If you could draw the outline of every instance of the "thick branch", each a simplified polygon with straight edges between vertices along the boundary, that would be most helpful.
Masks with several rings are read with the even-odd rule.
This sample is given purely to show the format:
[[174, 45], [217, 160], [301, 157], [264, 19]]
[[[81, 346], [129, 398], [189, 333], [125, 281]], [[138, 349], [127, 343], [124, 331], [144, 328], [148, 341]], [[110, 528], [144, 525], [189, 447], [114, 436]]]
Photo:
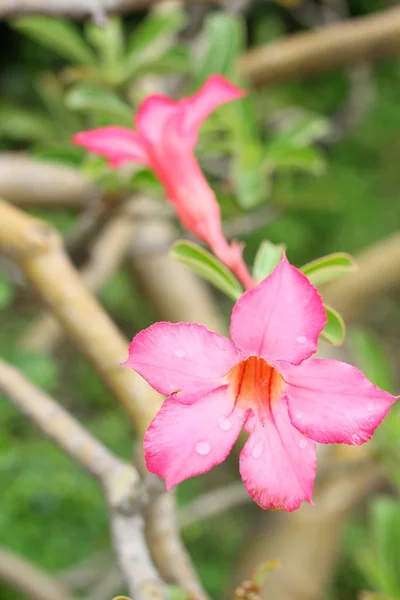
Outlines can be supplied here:
[[[92, 291], [98, 292], [119, 268], [127, 254], [132, 241], [133, 233], [133, 226], [131, 213], [135, 203], [135, 198], [130, 198], [106, 225], [91, 247], [90, 258], [80, 273], [82, 282]], [[59, 323], [49, 311], [41, 315], [25, 333], [20, 345], [26, 349], [44, 352], [50, 352], [57, 345], [63, 334], [63, 330]]]
[[[142, 378], [129, 369], [119, 365], [127, 356], [128, 343], [84, 285], [63, 251], [59, 236], [45, 224], [24, 214], [24, 213], [0, 200], [0, 250], [12, 258], [19, 264], [29, 281], [52, 310], [75, 343], [89, 359], [120, 402], [131, 415], [141, 436], [143, 435], [159, 404], [159, 395], [152, 391]], [[114, 539], [124, 538], [124, 533], [137, 526], [124, 520], [125, 513], [119, 512], [117, 520], [113, 520]], [[182, 569], [183, 576], [176, 583], [190, 590], [201, 589], [193, 571], [191, 580], [183, 578], [190, 575], [188, 570]], [[132, 543], [123, 547], [124, 554], [120, 556], [120, 562], [123, 568], [137, 555], [137, 547]], [[177, 547], [179, 551], [175, 556], [176, 563], [186, 564], [188, 560], [184, 547], [177, 536]], [[174, 522], [173, 510], [169, 515], [171, 522], [170, 528], [178, 535]], [[120, 549], [122, 545], [118, 542], [116, 546]], [[205, 598], [202, 593], [198, 597]], [[145, 552], [145, 545], [141, 551]]]
[[[104, 489], [109, 506], [115, 550], [128, 587], [133, 596], [141, 600], [152, 600], [156, 591], [159, 597], [163, 597], [163, 589], [161, 581], [151, 561], [144, 536], [144, 520], [138, 511], [141, 499], [140, 476], [133, 466], [123, 462], [116, 457], [87, 431], [65, 410], [50, 397], [27, 380], [14, 368], [0, 360], [0, 390], [47, 436], [75, 460], [78, 464], [99, 481]], [[53, 591], [53, 598], [59, 598], [62, 591], [62, 587], [59, 594]], [[36, 598], [43, 600], [52, 597], [49, 595]], [[0, 552], [0, 577], [2, 573], [1, 556]]]
[[158, 397], [141, 378], [129, 369], [119, 366], [126, 359], [128, 343], [98, 303], [89, 293], [63, 251], [61, 240], [57, 233], [45, 224], [0, 201], [0, 250], [18, 263], [31, 284], [56, 316], [69, 335], [97, 369], [103, 379], [132, 417], [139, 431], [143, 434], [158, 406]]
[[[26, 206], [47, 206], [58, 207], [62, 206], [71, 207], [80, 207], [87, 203], [90, 196], [96, 193], [91, 182], [85, 178], [75, 169], [67, 166], [35, 160], [22, 154], [12, 153], [0, 154], [0, 195], [5, 197], [15, 204], [22, 204]], [[3, 5], [0, 1], [0, 15]]]
[[36, 566], [29, 562], [25, 559], [4, 548], [0, 548], [0, 579], [11, 587], [25, 594], [32, 600], [73, 600], [73, 598], [60, 582], [56, 580]]
[[[66, 16], [72, 16], [80, 18], [92, 15], [97, 16], [98, 14], [111, 13], [122, 13], [150, 7], [167, 0], [71, 0], [3, 0], [0, 4], [0, 18], [20, 14], [44, 14]], [[192, 2], [208, 4], [221, 4], [226, 3], [230, 0], [186, 0], [187, 3]]]
[[30, 382], [15, 368], [0, 360], [0, 389], [12, 402], [24, 414], [48, 437], [67, 453], [82, 467], [102, 483], [106, 483], [111, 475], [120, 469], [121, 463], [110, 451], [97, 440], [84, 428], [62, 407], [43, 391], [37, 388]]
[[400, 286], [400, 234], [396, 233], [374, 244], [357, 254], [355, 258], [358, 268], [356, 272], [342, 278], [324, 287], [322, 293], [327, 303], [335, 307], [347, 322], [358, 317], [371, 300], [395, 288]]
[[309, 32], [296, 34], [251, 50], [239, 60], [238, 67], [239, 73], [250, 82], [256, 85], [270, 85], [296, 77], [319, 73], [349, 65], [395, 55], [400, 52], [400, 8], [396, 7], [389, 10], [331, 25]]

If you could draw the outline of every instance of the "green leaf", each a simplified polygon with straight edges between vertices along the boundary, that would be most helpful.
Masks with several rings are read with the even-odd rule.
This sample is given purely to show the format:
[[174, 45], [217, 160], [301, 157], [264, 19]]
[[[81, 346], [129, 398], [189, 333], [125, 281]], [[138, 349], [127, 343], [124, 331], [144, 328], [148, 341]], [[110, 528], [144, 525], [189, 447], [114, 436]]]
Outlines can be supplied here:
[[335, 346], [341, 345], [344, 341], [346, 333], [345, 325], [343, 319], [336, 310], [329, 306], [325, 305], [326, 314], [328, 319], [324, 329], [321, 334], [324, 339]]
[[133, 110], [115, 94], [100, 87], [93, 84], [77, 84], [66, 96], [66, 102], [68, 107], [72, 109], [87, 112], [88, 114], [95, 113], [111, 118], [114, 122], [116, 121], [120, 124], [131, 126]]
[[237, 200], [241, 207], [246, 209], [250, 209], [266, 201], [269, 195], [272, 183], [270, 178], [263, 169], [262, 155], [260, 145], [256, 143], [252, 144], [248, 143], [242, 145], [234, 158], [232, 169], [232, 176], [237, 195]]
[[21, 141], [41, 141], [51, 139], [53, 135], [53, 127], [51, 121], [45, 116], [30, 110], [7, 105], [2, 105], [0, 108], [0, 136], [10, 140]]
[[53, 51], [63, 57], [69, 60], [75, 61], [81, 64], [92, 65], [95, 63], [95, 57], [91, 49], [83, 39], [77, 27], [68, 20], [58, 19], [47, 16], [31, 16], [19, 18], [13, 21], [13, 26], [20, 32], [26, 35], [43, 46]]
[[373, 332], [364, 328], [352, 326], [349, 330], [348, 335], [348, 342], [350, 351], [354, 357], [355, 363], [375, 385], [385, 390], [393, 390], [394, 380], [390, 360], [388, 353], [381, 339], [376, 336]]
[[329, 120], [313, 113], [307, 113], [297, 118], [296, 118], [294, 123], [290, 123], [286, 128], [282, 130], [280, 136], [272, 143], [277, 144], [281, 144], [285, 146], [289, 145], [299, 147], [305, 147], [322, 138], [330, 131], [330, 125]]
[[215, 286], [235, 301], [241, 296], [243, 290], [239, 282], [233, 274], [217, 259], [210, 253], [195, 243], [186, 241], [178, 241], [173, 246], [171, 250], [171, 256], [177, 260], [189, 266], [192, 270]]
[[261, 244], [257, 252], [254, 262], [252, 275], [256, 283], [258, 283], [270, 275], [282, 258], [283, 253], [286, 249], [286, 246], [282, 244], [277, 245], [265, 239]]
[[321, 151], [312, 147], [292, 146], [277, 145], [268, 147], [264, 157], [263, 166], [268, 170], [282, 169], [299, 170], [311, 173], [317, 175], [324, 173], [326, 169], [326, 161]]
[[175, 34], [186, 24], [186, 15], [182, 10], [164, 11], [161, 8], [152, 12], [133, 32], [129, 40], [127, 53], [123, 63], [122, 70], [126, 79], [141, 69], [146, 65], [154, 63], [162, 57], [170, 47], [174, 39]]
[[198, 88], [211, 74], [220, 73], [232, 78], [235, 71], [235, 64], [244, 47], [245, 33], [244, 35], [245, 27], [243, 20], [237, 15], [218, 12], [208, 16], [204, 27], [206, 44], [206, 49], [202, 57], [195, 56], [194, 60], [196, 72], [193, 83], [193, 88]]
[[14, 350], [9, 358], [10, 362], [16, 366], [37, 386], [46, 390], [50, 390], [53, 388], [59, 377], [59, 367], [57, 363], [52, 357], [35, 352], [35, 353], [17, 350]]
[[300, 270], [306, 275], [312, 284], [318, 287], [342, 276], [355, 271], [357, 267], [353, 257], [346, 253], [340, 252], [336, 252], [325, 256], [312, 261], [302, 266]]
[[169, 584], [168, 586], [167, 584], [167, 596], [168, 600], [188, 600], [191, 598], [190, 597], [187, 592], [180, 587], [176, 585]]
[[0, 278], [0, 310], [3, 310], [8, 307], [14, 295], [14, 287], [12, 283], [5, 279]]
[[124, 38], [121, 20], [119, 17], [112, 17], [107, 20], [106, 26], [99, 26], [91, 22], [87, 24], [86, 29], [87, 38], [98, 51], [100, 55], [102, 63], [107, 69], [115, 67], [117, 70], [124, 55]]

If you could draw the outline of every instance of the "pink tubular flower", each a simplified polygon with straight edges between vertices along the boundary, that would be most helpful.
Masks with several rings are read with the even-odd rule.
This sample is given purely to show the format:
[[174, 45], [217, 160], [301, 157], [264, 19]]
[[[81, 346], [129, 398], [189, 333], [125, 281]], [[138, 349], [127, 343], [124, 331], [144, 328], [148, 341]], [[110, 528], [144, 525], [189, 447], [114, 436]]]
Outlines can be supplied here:
[[130, 346], [128, 359], [125, 363], [146, 379], [152, 387], [168, 397], [148, 429], [144, 443], [147, 468], [165, 479], [168, 489], [189, 477], [201, 474], [224, 461], [244, 426], [249, 435], [240, 456], [240, 472], [248, 492], [262, 508], [293, 511], [305, 500], [311, 503], [316, 467], [315, 442], [360, 445], [368, 440], [386, 415], [396, 398], [372, 384], [355, 367], [339, 361], [310, 358], [317, 348], [317, 341], [326, 321], [325, 311], [319, 294], [306, 277], [283, 257], [271, 275], [254, 288], [243, 294], [233, 309], [230, 331], [233, 342], [195, 323], [157, 323], [136, 335]]
[[106, 157], [112, 167], [117, 167], [129, 161], [133, 161], [152, 169], [164, 186], [166, 195], [174, 207], [183, 225], [200, 239], [206, 242], [220, 260], [237, 275], [246, 287], [251, 287], [253, 283], [242, 258], [241, 246], [236, 243], [229, 245], [223, 235], [221, 228], [221, 217], [218, 203], [201, 170], [194, 154], [194, 148], [197, 142], [198, 131], [203, 121], [220, 105], [242, 97], [245, 92], [233, 85], [222, 76], [216, 75], [209, 78], [200, 90], [190, 97], [175, 102], [165, 96], [155, 95], [148, 97], [139, 108], [135, 118], [136, 132], [122, 127], [106, 127], [78, 133], [74, 136], [73, 141], [95, 153]]

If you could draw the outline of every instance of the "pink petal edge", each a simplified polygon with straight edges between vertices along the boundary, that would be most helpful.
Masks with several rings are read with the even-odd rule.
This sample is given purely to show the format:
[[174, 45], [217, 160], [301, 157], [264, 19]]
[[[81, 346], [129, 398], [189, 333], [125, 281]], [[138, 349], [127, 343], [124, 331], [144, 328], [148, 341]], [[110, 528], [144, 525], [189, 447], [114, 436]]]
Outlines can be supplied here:
[[239, 434], [246, 416], [245, 412], [234, 408], [232, 396], [227, 391], [227, 386], [223, 386], [208, 393], [193, 404], [183, 404], [176, 400], [174, 396], [167, 398], [162, 407], [152, 422], [145, 435], [144, 444], [146, 465], [149, 471], [156, 474], [165, 479], [166, 485], [168, 490], [187, 478], [205, 473], [218, 464], [222, 463], [228, 455]]
[[111, 166], [117, 167], [127, 162], [132, 161], [136, 162], [145, 166], [149, 164], [147, 153], [138, 134], [126, 128], [121, 127], [109, 126], [77, 133], [71, 138], [74, 144], [82, 146], [91, 152], [107, 158]]
[[219, 386], [230, 368], [240, 360], [240, 355], [230, 340], [208, 330], [205, 326], [194, 323], [180, 323], [158, 322], [137, 334], [133, 339], [129, 348], [129, 356], [124, 365], [128, 366], [140, 374], [155, 389], [159, 392], [166, 395], [182, 390], [187, 394], [201, 392], [205, 393]]
[[293, 364], [298, 364], [316, 352], [319, 336], [326, 323], [326, 314], [320, 294], [303, 273], [289, 263], [285, 255], [271, 274], [255, 287], [244, 293], [239, 299], [233, 309], [230, 330], [232, 340], [246, 356], [259, 355], [272, 365], [278, 361], [286, 361]]
[[378, 426], [389, 412], [391, 406], [397, 398], [375, 386], [357, 369], [351, 365], [337, 360], [311, 359], [296, 367], [281, 365], [281, 370], [287, 383], [285, 391], [288, 403], [290, 420], [297, 429], [319, 443], [345, 443], [351, 445], [360, 445], [369, 440]]
[[316, 455], [315, 442], [309, 439], [297, 430], [290, 422], [285, 401], [282, 397], [277, 404], [272, 408], [270, 418], [262, 425], [255, 416], [248, 420], [245, 428], [250, 432], [250, 436], [243, 449], [240, 456], [240, 473], [246, 488], [253, 499], [264, 509], [280, 509], [290, 512], [298, 508], [303, 500], [312, 504], [312, 494], [316, 470]]

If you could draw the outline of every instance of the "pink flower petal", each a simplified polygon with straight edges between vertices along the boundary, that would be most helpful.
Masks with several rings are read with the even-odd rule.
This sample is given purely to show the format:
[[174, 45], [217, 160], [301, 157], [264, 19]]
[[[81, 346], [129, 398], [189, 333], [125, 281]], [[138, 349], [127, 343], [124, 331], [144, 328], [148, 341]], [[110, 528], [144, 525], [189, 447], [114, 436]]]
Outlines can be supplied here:
[[292, 511], [298, 508], [303, 500], [312, 503], [311, 499], [316, 471], [316, 457], [315, 442], [305, 437], [290, 423], [285, 400], [281, 398], [271, 410], [270, 419], [266, 420], [264, 425], [255, 417], [248, 421], [246, 429], [252, 428], [251, 434], [240, 455], [240, 472], [247, 490], [254, 500], [264, 509], [282, 509], [286, 511]]
[[117, 167], [129, 161], [133, 161], [148, 167], [149, 162], [147, 154], [139, 135], [128, 129], [121, 127], [109, 126], [78, 133], [72, 137], [73, 143], [83, 146], [88, 150], [94, 153], [107, 158], [112, 167]]
[[182, 389], [185, 393], [196, 392], [201, 392], [205, 393], [219, 386], [223, 378], [234, 364], [240, 360], [238, 353], [233, 344], [226, 338], [210, 331], [204, 326], [194, 323], [177, 323], [159, 322], [142, 331], [135, 336], [130, 345], [128, 359], [124, 364], [132, 368], [148, 381], [151, 386], [162, 394], [168, 395]]
[[376, 429], [388, 412], [391, 405], [396, 399], [388, 393], [375, 386], [356, 368], [346, 363], [333, 360], [310, 359], [297, 367], [289, 366], [281, 368], [284, 378], [287, 383], [286, 390], [290, 419], [294, 426], [308, 436], [320, 443], [344, 443], [352, 445], [359, 445], [370, 439]]
[[168, 489], [186, 479], [206, 472], [214, 466], [223, 462], [229, 453], [239, 434], [246, 416], [245, 412], [234, 408], [234, 403], [231, 396], [227, 391], [226, 385], [212, 391], [193, 404], [182, 404], [172, 396], [167, 399], [147, 430], [144, 441], [146, 463], [148, 470], [164, 478]]
[[152, 95], [145, 99], [140, 106], [136, 114], [134, 122], [138, 132], [144, 136], [150, 143], [155, 144], [162, 143], [167, 123], [170, 118], [179, 111], [177, 103], [165, 96], [161, 95]]
[[321, 297], [316, 289], [300, 271], [291, 265], [284, 256], [271, 275], [254, 288], [242, 295], [233, 309], [230, 330], [232, 339], [239, 349], [248, 356], [257, 355], [262, 357], [271, 364], [281, 360], [297, 365], [316, 351], [318, 338], [326, 322], [326, 316]]
[[183, 128], [193, 137], [193, 146], [196, 142], [197, 134], [198, 129], [206, 118], [217, 108], [221, 105], [242, 97], [247, 93], [245, 91], [235, 86], [221, 75], [213, 75], [205, 82], [198, 92], [186, 99], [181, 100], [179, 104], [184, 110]]

